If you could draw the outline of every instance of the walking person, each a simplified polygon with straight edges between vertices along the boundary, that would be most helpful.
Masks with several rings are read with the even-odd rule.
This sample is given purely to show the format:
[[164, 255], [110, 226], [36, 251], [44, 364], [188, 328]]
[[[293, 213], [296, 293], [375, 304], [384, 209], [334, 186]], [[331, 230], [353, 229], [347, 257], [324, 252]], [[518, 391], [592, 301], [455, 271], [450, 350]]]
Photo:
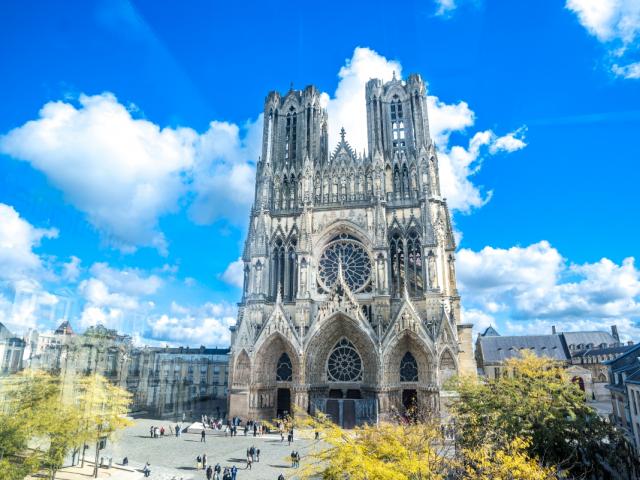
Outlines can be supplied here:
[[291, 467], [293, 468], [295, 467], [295, 463], [296, 453], [295, 451], [292, 451], [290, 455], [291, 461]]
[[300, 464], [301, 455], [300, 454], [297, 450], [296, 453], [296, 468], [299, 468]]
[[234, 464], [231, 469], [231, 480], [236, 480], [237, 472], [238, 470], [236, 466]]
[[221, 471], [221, 467], [219, 463], [217, 463], [214, 468], [214, 480], [221, 480], [220, 477]]
[[143, 473], [145, 477], [149, 477], [151, 473], [150, 466], [149, 462], [146, 462], [144, 467], [143, 469]]
[[202, 459], [203, 466], [201, 467], [204, 469], [206, 469], [207, 465], [207, 458], [206, 454], [203, 454]]
[[154, 426], [151, 426], [150, 429], [150, 437], [153, 438], [154, 436]]
[[252, 469], [252, 465], [253, 461], [250, 455], [249, 457], [248, 455], [247, 460], [247, 466], [246, 468], [250, 470]]
[[200, 470], [201, 466], [202, 459], [200, 455], [198, 455], [196, 459], [197, 461], [197, 468], [195, 469]]
[[210, 464], [206, 470], [206, 476], [207, 480], [212, 480], [213, 474], [213, 469]]
[[201, 444], [202, 442], [206, 443], [206, 437], [205, 439], [206, 435], [204, 428], [201, 433]]
[[260, 460], [260, 450], [258, 447], [256, 450], [256, 462], [259, 462]]

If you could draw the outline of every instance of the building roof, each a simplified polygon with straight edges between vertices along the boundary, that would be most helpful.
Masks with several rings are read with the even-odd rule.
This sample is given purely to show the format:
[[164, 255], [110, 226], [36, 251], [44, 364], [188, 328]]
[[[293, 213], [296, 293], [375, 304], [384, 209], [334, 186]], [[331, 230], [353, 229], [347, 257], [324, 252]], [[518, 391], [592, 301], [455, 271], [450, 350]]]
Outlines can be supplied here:
[[519, 358], [521, 350], [528, 350], [539, 356], [546, 356], [558, 360], [565, 360], [569, 359], [569, 355], [560, 335], [556, 334], [550, 335], [505, 336], [484, 336], [479, 338], [484, 363], [487, 364], [499, 363], [510, 358]]
[[484, 332], [479, 335], [483, 337], [492, 336], [500, 336], [500, 334], [491, 326], [490, 326], [486, 328]]
[[0, 325], [0, 339], [13, 337], [13, 335], [1, 322]]
[[610, 333], [602, 331], [584, 331], [582, 332], [563, 332], [562, 334], [564, 337], [567, 345], [576, 345], [574, 346], [583, 345], [585, 348], [587, 345], [591, 345], [596, 348], [602, 344], [609, 346], [615, 345], [619, 343]]
[[635, 345], [619, 345], [619, 346], [599, 348], [595, 348], [583, 350], [572, 355], [574, 357], [585, 357], [605, 355], [620, 355], [626, 352], [631, 349]]
[[55, 331], [55, 334], [60, 335], [73, 335], [74, 333], [70, 323], [68, 320], [64, 320], [58, 327]]

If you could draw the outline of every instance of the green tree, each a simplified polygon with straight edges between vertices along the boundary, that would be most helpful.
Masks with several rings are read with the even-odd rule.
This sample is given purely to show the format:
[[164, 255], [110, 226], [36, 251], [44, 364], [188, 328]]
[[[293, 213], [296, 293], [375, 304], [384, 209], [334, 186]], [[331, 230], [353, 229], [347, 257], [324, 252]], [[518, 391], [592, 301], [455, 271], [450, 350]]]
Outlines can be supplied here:
[[554, 466], [572, 478], [587, 478], [594, 475], [598, 478], [609, 478], [613, 474], [621, 478], [634, 478], [631, 473], [636, 466], [632, 456], [628, 455], [624, 439], [610, 424], [598, 416], [596, 411], [586, 404], [583, 392], [569, 379], [565, 370], [561, 364], [546, 357], [538, 357], [530, 353], [525, 353], [522, 358], [507, 360], [506, 367], [508, 374], [496, 379], [484, 379], [464, 378], [459, 380], [456, 387], [460, 397], [451, 408], [456, 421], [460, 445], [464, 449], [471, 452], [479, 450], [488, 443], [498, 449], [507, 449], [512, 438], [525, 439], [528, 453], [534, 458], [539, 458], [546, 466]]
[[94, 476], [97, 476], [100, 440], [112, 437], [114, 433], [132, 423], [130, 419], [126, 417], [131, 403], [131, 394], [122, 388], [111, 384], [106, 378], [100, 375], [94, 374], [80, 379], [77, 388], [79, 392], [79, 406], [81, 414], [80, 426], [77, 436], [84, 442], [91, 442], [95, 444]]

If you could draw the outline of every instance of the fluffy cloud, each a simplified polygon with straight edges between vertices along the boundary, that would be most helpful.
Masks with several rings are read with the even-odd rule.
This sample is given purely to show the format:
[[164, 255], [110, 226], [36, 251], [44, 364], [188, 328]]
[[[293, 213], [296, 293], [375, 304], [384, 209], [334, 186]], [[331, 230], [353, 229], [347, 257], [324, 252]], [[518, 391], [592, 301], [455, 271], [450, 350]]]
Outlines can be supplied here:
[[230, 334], [229, 327], [235, 324], [236, 318], [236, 308], [230, 304], [224, 303], [207, 303], [196, 308], [192, 308], [175, 305], [171, 315], [165, 314], [148, 320], [148, 331], [144, 334], [147, 338], [160, 339], [174, 343], [192, 345], [225, 346], [230, 343]]
[[[499, 136], [490, 130], [478, 132], [472, 135], [467, 146], [451, 145], [450, 138], [453, 132], [463, 133], [475, 124], [475, 115], [467, 103], [463, 101], [447, 104], [435, 96], [427, 96], [427, 103], [431, 135], [439, 150], [441, 184], [443, 195], [447, 198], [451, 208], [465, 212], [481, 206], [489, 200], [490, 192], [484, 196], [479, 187], [473, 184], [471, 177], [480, 169], [484, 151], [494, 155], [501, 152], [509, 153], [525, 147], [524, 136], [524, 127], [504, 136]], [[330, 145], [333, 146], [337, 140], [339, 131], [343, 126], [347, 132], [347, 139], [353, 147], [360, 151], [364, 150], [367, 145], [365, 91], [366, 82], [371, 78], [381, 78], [386, 81], [391, 80], [394, 70], [399, 78], [402, 71], [401, 63], [389, 59], [368, 48], [358, 47], [339, 72], [340, 81], [333, 97], [325, 94], [329, 119]]]
[[244, 263], [241, 258], [239, 258], [233, 262], [229, 264], [225, 271], [222, 275], [222, 279], [227, 283], [242, 289], [244, 281]]
[[438, 16], [447, 16], [451, 14], [458, 6], [456, 0], [434, 0], [437, 8], [435, 14]]
[[148, 275], [144, 272], [138, 269], [129, 268], [119, 269], [110, 268], [106, 263], [95, 263], [90, 270], [91, 274], [110, 288], [131, 295], [150, 295], [156, 293], [163, 284], [162, 279], [156, 275]]
[[139, 246], [151, 246], [165, 254], [168, 243], [158, 227], [158, 218], [177, 209], [179, 200], [194, 188], [193, 218], [201, 222], [207, 222], [231, 212], [239, 205], [244, 209], [248, 206], [253, 180], [253, 168], [248, 159], [254, 160], [256, 129], [253, 124], [246, 126], [251, 132], [246, 143], [240, 140], [240, 129], [235, 125], [222, 122], [212, 122], [208, 130], [201, 135], [189, 128], [161, 128], [148, 120], [133, 117], [133, 109], [122, 105], [111, 92], [93, 96], [80, 95], [77, 106], [63, 101], [45, 103], [37, 120], [30, 121], [0, 137], [0, 152], [26, 161], [45, 174], [53, 185], [60, 189], [74, 206], [85, 213], [90, 223], [100, 231], [108, 242], [129, 253]]
[[[609, 47], [609, 53], [612, 58], [623, 58], [627, 54], [637, 49], [637, 41], [640, 36], [640, 3], [636, 0], [567, 0], [566, 8], [575, 13], [582, 26], [592, 35]], [[614, 62], [611, 67], [614, 74], [629, 79], [640, 79], [640, 63], [634, 63], [620, 66], [618, 62]]]
[[399, 78], [403, 69], [399, 62], [389, 59], [368, 48], [356, 47], [352, 56], [338, 72], [339, 82], [333, 97], [325, 96], [326, 106], [329, 118], [329, 148], [332, 149], [339, 139], [340, 129], [344, 127], [347, 134], [346, 138], [352, 146], [361, 152], [367, 147], [367, 134], [365, 88], [368, 81], [373, 78], [379, 78], [385, 81], [391, 80], [394, 70]]
[[466, 308], [499, 314], [512, 319], [509, 323], [511, 330], [516, 333], [529, 327], [512, 327], [520, 323], [535, 325], [534, 321], [551, 324], [573, 325], [574, 331], [581, 322], [602, 329], [616, 322], [627, 336], [635, 334], [634, 322], [640, 318], [640, 271], [636, 268], [633, 258], [628, 258], [617, 264], [606, 258], [594, 263], [570, 264], [546, 240], [526, 247], [514, 247], [507, 249], [486, 247], [478, 252], [463, 248], [458, 255], [458, 277]]
[[43, 261], [38, 254], [33, 251], [40, 243], [43, 238], [55, 238], [59, 233], [54, 229], [43, 229], [35, 227], [21, 217], [17, 211], [11, 206], [0, 203], [0, 280], [16, 280], [43, 271]]

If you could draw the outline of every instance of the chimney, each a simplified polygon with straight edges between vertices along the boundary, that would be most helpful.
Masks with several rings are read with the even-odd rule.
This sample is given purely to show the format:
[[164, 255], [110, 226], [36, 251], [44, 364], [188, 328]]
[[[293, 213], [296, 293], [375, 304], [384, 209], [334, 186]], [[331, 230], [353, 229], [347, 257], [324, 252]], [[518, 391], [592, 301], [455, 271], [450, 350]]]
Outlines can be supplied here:
[[552, 327], [552, 334], [554, 334], [555, 336], [556, 332], [556, 327], [554, 324]]
[[618, 326], [615, 325], [611, 326], [611, 331], [612, 335], [616, 341], [616, 342], [620, 343], [620, 340], [617, 327]]

